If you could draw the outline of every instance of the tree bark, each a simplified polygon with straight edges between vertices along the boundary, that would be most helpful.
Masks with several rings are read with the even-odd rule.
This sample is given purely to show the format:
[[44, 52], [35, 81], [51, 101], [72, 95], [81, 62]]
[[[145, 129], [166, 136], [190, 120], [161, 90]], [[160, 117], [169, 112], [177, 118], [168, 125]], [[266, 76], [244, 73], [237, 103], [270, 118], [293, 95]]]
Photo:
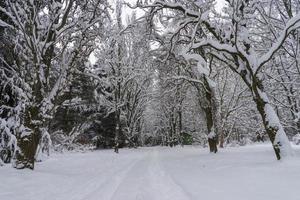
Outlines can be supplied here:
[[214, 90], [209, 83], [209, 82], [207, 79], [207, 77], [204, 77], [205, 91], [205, 95], [207, 103], [207, 105], [204, 109], [206, 115], [206, 119], [208, 134], [208, 141], [210, 152], [215, 153], [217, 153], [218, 149], [217, 147], [218, 143], [218, 138], [217, 111], [217, 104], [216, 102]]
[[220, 139], [219, 146], [220, 148], [224, 148], [224, 140], [225, 142], [224, 137], [224, 130], [222, 130], [221, 134], [220, 132], [219, 141]]
[[264, 127], [265, 127], [266, 132], [272, 143], [274, 151], [275, 151], [276, 158], [279, 160], [283, 158], [292, 154], [292, 151], [290, 143], [283, 128], [277, 115], [274, 109], [270, 104], [269, 100], [265, 92], [261, 82], [257, 77], [254, 81], [252, 89], [253, 89], [254, 100], [256, 104], [258, 110], [262, 118]]
[[116, 122], [115, 135], [115, 139], [114, 143], [115, 143], [114, 149], [115, 153], [119, 153], [119, 138], [121, 130], [120, 114], [118, 110], [116, 113]]
[[38, 107], [33, 106], [29, 107], [25, 110], [24, 124], [24, 126], [30, 130], [21, 130], [19, 134], [18, 133], [17, 141], [19, 149], [16, 152], [16, 159], [14, 165], [15, 168], [20, 169], [28, 168], [30, 169], [34, 169], [35, 157], [37, 149], [40, 139], [40, 134], [41, 136], [39, 125], [37, 122], [41, 122], [38, 118], [39, 111]]
[[216, 153], [217, 151], [217, 138], [215, 132], [214, 134], [213, 123], [212, 115], [210, 107], [205, 109], [206, 119], [208, 134], [208, 140], [209, 148], [210, 152], [212, 152]]
[[183, 141], [182, 126], [182, 111], [180, 107], [180, 110], [178, 112], [178, 124], [177, 128], [178, 126], [178, 132], [177, 130], [178, 136], [178, 140], [179, 144], [183, 147], [184, 146]]

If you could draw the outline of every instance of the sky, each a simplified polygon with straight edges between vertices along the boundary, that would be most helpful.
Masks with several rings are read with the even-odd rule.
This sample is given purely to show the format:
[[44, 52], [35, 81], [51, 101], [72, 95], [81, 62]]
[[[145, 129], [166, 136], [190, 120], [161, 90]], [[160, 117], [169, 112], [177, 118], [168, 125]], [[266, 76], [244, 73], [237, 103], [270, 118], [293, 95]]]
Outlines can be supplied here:
[[221, 12], [223, 7], [224, 7], [225, 3], [225, 0], [216, 0], [216, 10], [219, 12]]
[[[123, 11], [122, 15], [123, 21], [123, 23], [126, 24], [126, 18], [131, 15], [134, 10], [126, 6]], [[225, 4], [225, 0], [216, 0], [216, 10], [220, 13]], [[95, 64], [97, 59], [96, 58], [94, 54], [92, 52], [89, 59], [92, 64]], [[141, 17], [143, 15], [143, 11], [139, 9], [135, 9], [136, 11], [137, 17]], [[136, 0], [123, 0], [126, 2], [131, 3], [129, 4], [134, 5], [136, 2]], [[113, 5], [114, 3], [115, 5], [116, 0], [111, 0]]]
[[[218, 12], [222, 12], [221, 11], [225, 4], [225, 0], [215, 0], [216, 2], [216, 9]], [[124, 23], [126, 23], [126, 19], [128, 15], [129, 17], [133, 11], [131, 8], [128, 7], [124, 9], [123, 14]], [[123, 0], [126, 2], [132, 4], [130, 5], [134, 5], [136, 2], [136, 0]], [[140, 10], [136, 9], [137, 13], [137, 15], [138, 17], [143, 15], [143, 12]], [[114, 2], [117, 0], [113, 0]]]

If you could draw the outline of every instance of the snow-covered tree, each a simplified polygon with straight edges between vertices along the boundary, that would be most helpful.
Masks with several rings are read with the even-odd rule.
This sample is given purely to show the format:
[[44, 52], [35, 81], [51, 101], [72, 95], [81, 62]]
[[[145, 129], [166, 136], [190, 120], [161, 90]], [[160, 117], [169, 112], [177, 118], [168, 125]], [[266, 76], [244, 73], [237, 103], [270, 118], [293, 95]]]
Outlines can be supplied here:
[[[18, 116], [14, 123], [17, 127], [13, 128], [17, 141], [14, 166], [19, 169], [24, 168], [34, 168], [34, 161], [40, 149], [44, 149], [43, 141], [50, 141], [48, 130], [48, 125], [59, 102], [59, 96], [67, 85], [69, 78], [73, 72], [75, 63], [79, 60], [88, 57], [93, 49], [95, 43], [95, 39], [99, 36], [98, 30], [102, 27], [109, 14], [108, 12], [109, 4], [104, 0], [81, 1], [69, 0], [65, 1], [59, 0], [44, 1], [26, 0], [5, 0], [5, 4], [0, 6], [0, 12], [10, 19], [6, 21], [0, 19], [0, 25], [12, 31], [13, 45], [15, 56], [13, 62], [9, 64], [9, 71], [10, 75], [6, 82], [13, 85], [12, 90], [18, 97], [18, 104], [10, 109], [10, 112], [18, 112]], [[3, 119], [8, 122], [8, 118]]]
[[111, 27], [111, 34], [107, 41], [99, 45], [99, 49], [97, 54], [98, 62], [97, 61], [98, 68], [90, 73], [99, 74], [98, 82], [99, 86], [96, 95], [99, 103], [105, 106], [108, 113], [113, 113], [115, 117], [115, 150], [117, 153], [120, 143], [128, 142], [130, 146], [137, 146], [142, 124], [141, 118], [144, 111], [148, 96], [147, 93], [148, 88], [151, 81], [151, 74], [150, 70], [151, 64], [150, 48], [147, 38], [147, 32], [143, 28], [143, 22], [135, 21], [136, 20], [135, 14], [127, 23], [135, 25], [124, 27], [121, 16], [122, 14], [122, 4], [118, 1], [116, 5], [116, 18], [115, 22]]
[[[270, 46], [263, 49], [256, 48], [256, 41], [263, 38], [254, 32], [256, 26], [255, 19], [260, 18], [269, 17], [264, 12], [260, 12], [259, 6], [265, 2], [250, 0], [245, 1], [239, 0], [226, 0], [227, 4], [225, 13], [221, 15], [213, 12], [213, 8], [209, 1], [186, 2], [176, 1], [160, 1], [158, 0], [149, 5], [138, 2], [139, 7], [149, 8], [148, 16], [152, 17], [164, 10], [174, 11], [175, 15], [166, 17], [165, 23], [176, 22], [171, 24], [177, 28], [172, 28], [173, 32], [183, 38], [187, 48], [183, 52], [184, 55], [201, 55], [197, 58], [202, 67], [206, 66], [208, 61], [216, 60], [222, 63], [240, 76], [251, 92], [258, 111], [261, 115], [264, 127], [272, 143], [277, 159], [292, 154], [290, 145], [284, 129], [274, 109], [271, 104], [265, 89], [262, 77], [264, 69], [266, 69], [270, 60], [274, 58], [275, 53], [279, 51], [291, 33], [300, 27], [300, 15], [295, 9], [293, 17], [286, 19], [282, 31], [278, 32], [275, 40], [271, 41]], [[192, 32], [186, 32], [187, 27], [191, 27]], [[178, 18], [179, 21], [173, 20]], [[278, 17], [275, 14], [274, 18]]]
[[[267, 63], [268, 67], [264, 71], [264, 77], [267, 81], [266, 87], [268, 88], [268, 95], [273, 103], [286, 131], [289, 136], [295, 135], [299, 130], [300, 125], [296, 118], [299, 111], [299, 99], [296, 97], [299, 96], [299, 63], [298, 59], [299, 55], [299, 30], [293, 30], [287, 38], [281, 49], [275, 54], [274, 58]], [[256, 20], [257, 26], [254, 32], [262, 38], [269, 38], [256, 41], [256, 47], [259, 48], [270, 47], [272, 43], [278, 40], [279, 35], [283, 30], [287, 21], [295, 16], [296, 13], [299, 12], [299, 1], [275, 1], [277, 2], [263, 3], [259, 4], [259, 8], [260, 12], [264, 13], [265, 17]]]

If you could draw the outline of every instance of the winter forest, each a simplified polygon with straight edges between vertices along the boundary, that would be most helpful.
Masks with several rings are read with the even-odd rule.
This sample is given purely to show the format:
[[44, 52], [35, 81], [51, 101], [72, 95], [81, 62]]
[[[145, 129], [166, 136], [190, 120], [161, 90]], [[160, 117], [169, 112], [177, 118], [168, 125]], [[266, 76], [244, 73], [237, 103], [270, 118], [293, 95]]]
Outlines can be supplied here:
[[233, 200], [298, 200], [300, 179], [300, 0], [0, 0], [0, 200], [187, 200], [214, 199]]

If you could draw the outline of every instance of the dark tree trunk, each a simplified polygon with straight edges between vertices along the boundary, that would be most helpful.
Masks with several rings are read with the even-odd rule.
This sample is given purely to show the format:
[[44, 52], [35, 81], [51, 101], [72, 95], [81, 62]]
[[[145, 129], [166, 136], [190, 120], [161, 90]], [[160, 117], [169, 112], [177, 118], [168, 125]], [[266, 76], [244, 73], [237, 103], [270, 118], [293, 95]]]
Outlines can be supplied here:
[[121, 134], [121, 128], [120, 115], [119, 111], [117, 111], [116, 116], [116, 121], [115, 136], [114, 149], [115, 153], [119, 153], [119, 138]]
[[17, 138], [18, 147], [21, 149], [17, 150], [16, 155], [15, 168], [20, 169], [28, 168], [30, 169], [34, 169], [35, 157], [37, 149], [40, 139], [41, 136], [39, 124], [36, 122], [38, 122], [42, 121], [39, 119], [38, 113], [39, 115], [39, 109], [33, 106], [28, 108], [25, 111], [24, 123], [25, 127], [29, 129], [30, 130], [24, 130], [20, 132]]
[[204, 77], [205, 91], [205, 95], [207, 103], [206, 107], [204, 109], [206, 115], [206, 119], [208, 134], [208, 141], [210, 152], [215, 153], [217, 153], [218, 149], [217, 147], [218, 143], [218, 137], [217, 121], [216, 123], [217, 119], [216, 113], [217, 111], [216, 105], [217, 106], [214, 98], [214, 92], [212, 88], [210, 86], [208, 81], [206, 77]]
[[209, 107], [205, 109], [206, 119], [208, 134], [208, 140], [209, 148], [210, 152], [215, 153], [217, 153], [218, 149], [217, 148], [218, 140], [217, 136], [214, 132], [214, 124], [211, 109], [211, 107]]
[[178, 137], [179, 142], [182, 147], [184, 146], [183, 141], [182, 126], [182, 111], [181, 108], [178, 112], [178, 135], [179, 139]]
[[220, 148], [224, 148], [224, 131], [221, 131], [220, 135], [219, 136], [219, 141], [220, 139], [219, 146]]

